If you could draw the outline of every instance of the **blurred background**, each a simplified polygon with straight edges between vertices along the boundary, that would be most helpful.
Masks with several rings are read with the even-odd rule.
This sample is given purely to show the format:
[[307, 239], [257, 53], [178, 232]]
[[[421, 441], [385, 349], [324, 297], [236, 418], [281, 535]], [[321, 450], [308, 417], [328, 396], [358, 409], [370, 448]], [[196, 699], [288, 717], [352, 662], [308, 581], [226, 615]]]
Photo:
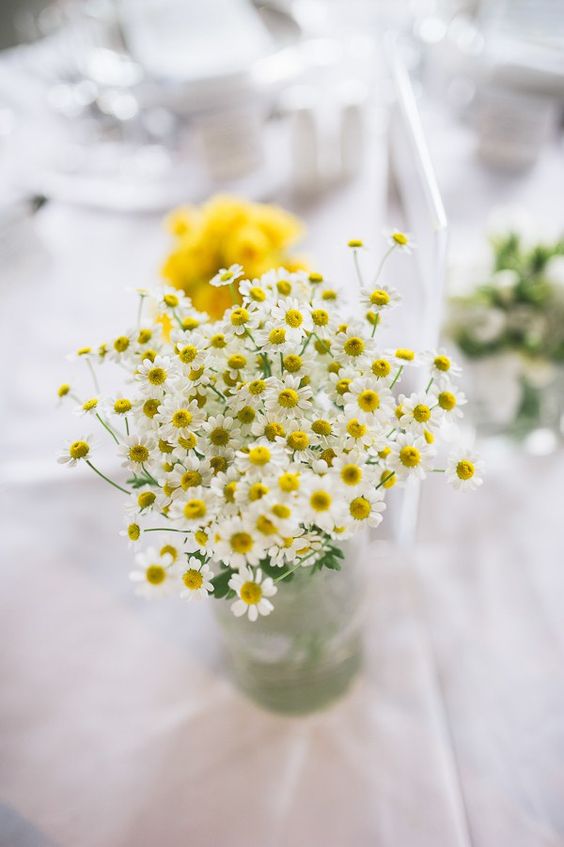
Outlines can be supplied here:
[[[184, 845], [467, 845], [564, 846], [564, 631], [563, 600], [564, 266], [564, 9], [560, 0], [264, 0], [3, 0], [0, 11], [0, 325], [6, 364], [0, 371], [0, 474], [3, 659], [0, 845]], [[364, 240], [366, 267], [378, 261], [385, 225], [407, 227], [421, 247], [411, 258], [392, 257], [387, 276], [405, 295], [403, 323], [389, 336], [427, 349], [445, 343], [465, 366], [465, 388], [473, 406], [466, 429], [488, 461], [487, 485], [473, 495], [453, 497], [437, 481], [396, 501], [386, 531], [373, 546], [373, 595], [367, 676], [347, 701], [326, 714], [295, 723], [261, 713], [229, 689], [218, 671], [221, 659], [207, 610], [141, 604], [128, 593], [129, 553], [117, 535], [122, 523], [104, 490], [84, 472], [64, 474], [53, 461], [70, 425], [55, 403], [57, 386], [69, 378], [68, 352], [116, 335], [131, 322], [133, 289], [158, 283], [188, 284], [170, 257], [183, 247], [175, 207], [203, 205], [218, 194], [284, 207], [304, 224], [291, 252], [343, 288], [353, 310], [358, 300], [348, 238]], [[242, 248], [256, 257], [260, 233], [246, 233]]]

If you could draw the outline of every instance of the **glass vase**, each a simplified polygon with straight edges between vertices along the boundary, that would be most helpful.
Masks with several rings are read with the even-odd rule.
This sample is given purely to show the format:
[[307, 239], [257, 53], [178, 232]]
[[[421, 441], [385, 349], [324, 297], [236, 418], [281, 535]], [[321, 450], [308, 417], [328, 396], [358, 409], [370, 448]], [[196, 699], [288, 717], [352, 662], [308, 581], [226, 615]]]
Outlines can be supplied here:
[[345, 557], [340, 571], [324, 569], [315, 573], [309, 566], [296, 571], [291, 580], [280, 580], [273, 602], [275, 607], [270, 616], [260, 617], [254, 624], [246, 618], [235, 618], [230, 609], [231, 602], [217, 602], [214, 606], [223, 635], [230, 673], [237, 687], [261, 706], [274, 711], [289, 714], [302, 714], [321, 709], [340, 697], [346, 692], [361, 666], [366, 572], [365, 568], [366, 534], [362, 531], [358, 537], [341, 545]]

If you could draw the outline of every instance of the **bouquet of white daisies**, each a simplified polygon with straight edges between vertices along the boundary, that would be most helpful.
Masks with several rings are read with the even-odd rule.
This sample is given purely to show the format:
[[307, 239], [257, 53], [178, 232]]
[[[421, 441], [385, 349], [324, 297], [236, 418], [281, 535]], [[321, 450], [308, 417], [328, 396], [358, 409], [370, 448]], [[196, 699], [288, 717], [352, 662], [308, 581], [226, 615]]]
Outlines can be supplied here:
[[[127, 525], [123, 532], [134, 546], [160, 539], [136, 556], [138, 567], [130, 576], [146, 596], [175, 591], [183, 598], [226, 597], [235, 616], [247, 614], [252, 621], [271, 612], [278, 586], [298, 569], [341, 568], [340, 543], [364, 527], [380, 524], [387, 490], [411, 477], [422, 478], [430, 471], [443, 471], [456, 487], [473, 488], [480, 484], [480, 462], [472, 453], [452, 452], [445, 468], [435, 468], [435, 455], [447, 421], [459, 419], [465, 398], [452, 383], [459, 370], [442, 350], [419, 354], [408, 348], [380, 350], [376, 334], [384, 313], [399, 305], [398, 292], [379, 282], [383, 261], [372, 284], [362, 288], [363, 318], [344, 323], [337, 292], [317, 273], [270, 271], [258, 279], [243, 280], [239, 265], [222, 270], [210, 282], [232, 289], [233, 305], [218, 322], [197, 311], [179, 290], [140, 291], [137, 326], [98, 348], [83, 347], [75, 354], [91, 371], [95, 393], [81, 398], [67, 383], [59, 388], [59, 396], [72, 400], [115, 445], [125, 470], [123, 480], [114, 480], [96, 466], [94, 444], [89, 436], [70, 442], [59, 459], [71, 467], [83, 462], [123, 494]], [[126, 378], [120, 395], [105, 398], [98, 389], [98, 366], [109, 361], [121, 367]], [[405, 396], [399, 388], [405, 367], [425, 368], [424, 390]], [[408, 236], [394, 232], [387, 253], [410, 248]], [[350, 242], [358, 272], [361, 242]]]

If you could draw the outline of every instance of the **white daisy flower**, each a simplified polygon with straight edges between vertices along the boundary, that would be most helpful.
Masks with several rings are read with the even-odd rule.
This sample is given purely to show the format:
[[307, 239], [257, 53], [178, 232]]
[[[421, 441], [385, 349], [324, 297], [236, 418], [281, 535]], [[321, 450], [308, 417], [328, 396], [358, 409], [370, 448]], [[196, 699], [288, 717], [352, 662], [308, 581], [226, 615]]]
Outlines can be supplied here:
[[211, 581], [213, 577], [213, 572], [207, 563], [202, 564], [200, 560], [195, 557], [190, 557], [187, 563], [187, 567], [182, 573], [181, 578], [184, 588], [180, 594], [180, 598], [190, 600], [195, 599], [200, 600], [205, 598], [215, 589]]
[[99, 412], [99, 398], [95, 396], [88, 399], [74, 408], [72, 413], [81, 418], [86, 415], [96, 416]]
[[383, 518], [382, 513], [385, 509], [386, 505], [383, 499], [384, 495], [381, 489], [377, 490], [366, 488], [359, 492], [347, 502], [347, 521], [353, 524], [354, 528], [363, 524], [375, 528], [381, 523]]
[[412, 239], [410, 234], [401, 231], [397, 229], [393, 229], [389, 230], [385, 230], [383, 234], [389, 246], [407, 254], [411, 253], [412, 251], [417, 245]]
[[275, 379], [269, 384], [265, 400], [267, 410], [290, 417], [304, 413], [311, 407], [312, 391], [309, 385], [301, 386], [301, 378], [286, 374], [282, 380]]
[[296, 297], [290, 297], [272, 308], [269, 317], [273, 327], [284, 328], [287, 338], [297, 343], [304, 338], [306, 333], [312, 332], [313, 324], [309, 304], [301, 302]]
[[271, 614], [274, 607], [268, 598], [272, 597], [277, 593], [277, 589], [272, 578], [268, 577], [264, 579], [260, 567], [253, 573], [252, 569], [245, 567], [238, 574], [234, 574], [229, 581], [229, 587], [236, 591], [238, 598], [231, 606], [231, 610], [236, 617], [247, 615], [250, 621], [256, 621], [260, 614], [264, 616]]
[[122, 466], [134, 470], [151, 462], [152, 454], [156, 446], [154, 439], [146, 435], [141, 434], [128, 436], [124, 439], [122, 444], [118, 448], [118, 455], [123, 459]]
[[228, 268], [221, 268], [210, 280], [210, 285], [217, 287], [221, 287], [230, 285], [237, 281], [244, 273], [243, 267], [239, 264], [233, 264]]
[[275, 471], [283, 466], [287, 461], [286, 452], [279, 442], [271, 442], [266, 438], [260, 438], [252, 442], [246, 450], [239, 450], [236, 455], [236, 464], [241, 473], [254, 473], [263, 474]]
[[398, 306], [402, 299], [398, 291], [393, 287], [386, 285], [378, 285], [375, 287], [361, 289], [361, 304], [367, 309], [375, 311], [389, 311]]
[[467, 400], [464, 393], [453, 388], [440, 388], [440, 386], [432, 386], [430, 394], [433, 400], [445, 419], [456, 420], [463, 417], [463, 413], [460, 407], [466, 404]]
[[430, 372], [430, 376], [436, 381], [442, 384], [454, 377], [459, 377], [462, 371], [460, 366], [453, 361], [445, 348], [440, 348], [435, 351], [428, 351], [422, 355], [423, 361], [428, 365]]
[[400, 410], [399, 419], [400, 426], [405, 429], [412, 429], [422, 435], [423, 430], [431, 431], [437, 428], [440, 424], [440, 419], [437, 406], [430, 395], [424, 392], [417, 393], [413, 393], [408, 397], [402, 394], [398, 397], [398, 406]]
[[328, 475], [324, 477], [315, 477], [308, 479], [302, 490], [303, 494], [304, 524], [313, 524], [323, 530], [330, 531], [343, 522], [344, 510], [343, 497], [335, 491], [334, 480]]
[[69, 443], [67, 447], [62, 450], [57, 461], [61, 464], [66, 464], [70, 467], [74, 467], [81, 461], [88, 461], [91, 455], [92, 445], [92, 435], [86, 435]]
[[163, 596], [179, 589], [178, 570], [174, 565], [171, 554], [161, 555], [157, 549], [153, 547], [136, 555], [135, 560], [138, 567], [130, 573], [130, 580], [136, 584], [135, 593], [146, 598]]
[[183, 497], [174, 500], [170, 508], [169, 516], [172, 521], [178, 524], [180, 528], [191, 531], [206, 527], [215, 516], [216, 506], [210, 490], [200, 486], [186, 490]]
[[216, 559], [236, 569], [242, 568], [248, 565], [256, 565], [262, 558], [265, 548], [264, 540], [260, 538], [256, 532], [249, 527], [248, 522], [239, 517], [233, 517], [221, 523], [218, 522], [217, 539], [214, 546]]
[[474, 490], [483, 484], [483, 479], [481, 475], [484, 469], [484, 463], [474, 451], [464, 451], [459, 448], [450, 455], [447, 465], [447, 469], [446, 473], [447, 479], [455, 488], [466, 490]]
[[158, 391], [163, 392], [167, 388], [177, 379], [178, 375], [170, 357], [166, 356], [157, 355], [154, 360], [145, 359], [138, 368], [136, 374], [137, 379], [141, 381], [145, 388], [154, 392]]
[[367, 422], [375, 421], [381, 423], [391, 420], [394, 412], [394, 398], [390, 391], [370, 377], [361, 377], [352, 381], [349, 387], [349, 394], [346, 399], [344, 410], [346, 415]]
[[434, 452], [427, 443], [424, 437], [410, 433], [398, 435], [396, 440], [391, 449], [387, 462], [391, 470], [394, 470], [400, 479], [411, 477], [422, 479], [426, 477], [426, 471], [430, 470]]

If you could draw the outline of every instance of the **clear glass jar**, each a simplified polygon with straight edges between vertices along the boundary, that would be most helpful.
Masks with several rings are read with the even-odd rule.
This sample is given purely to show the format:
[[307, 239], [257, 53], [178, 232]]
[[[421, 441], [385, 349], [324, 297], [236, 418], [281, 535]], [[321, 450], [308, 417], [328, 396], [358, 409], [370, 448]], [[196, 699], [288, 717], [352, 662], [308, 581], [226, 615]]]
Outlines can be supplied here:
[[223, 636], [231, 674], [237, 686], [252, 699], [270, 710], [290, 714], [301, 714], [321, 709], [345, 693], [361, 666], [365, 589], [366, 533], [361, 532], [358, 537], [341, 545], [345, 555], [340, 572], [326, 569], [315, 573], [308, 567], [298, 570], [290, 581], [280, 581], [274, 601], [275, 609], [271, 614], [252, 623], [246, 618], [235, 618], [230, 609], [231, 602], [218, 602], [214, 605]]

